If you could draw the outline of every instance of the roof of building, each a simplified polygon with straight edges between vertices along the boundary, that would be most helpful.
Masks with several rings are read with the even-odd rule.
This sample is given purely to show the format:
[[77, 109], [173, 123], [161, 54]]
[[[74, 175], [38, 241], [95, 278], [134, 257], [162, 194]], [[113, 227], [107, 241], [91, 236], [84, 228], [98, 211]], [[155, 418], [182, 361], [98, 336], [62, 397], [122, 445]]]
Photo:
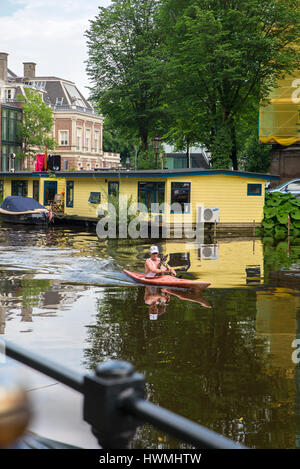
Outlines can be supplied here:
[[78, 177], [91, 177], [108, 178], [106, 177], [121, 178], [140, 177], [142, 178], [149, 177], [153, 178], [195, 176], [204, 175], [202, 176], [213, 175], [226, 175], [230, 176], [269, 180], [279, 180], [279, 176], [267, 174], [246, 172], [247, 171], [238, 171], [223, 169], [201, 169], [197, 168], [187, 169], [188, 168], [181, 169], [147, 170], [138, 170], [114, 169], [109, 168], [105, 170], [102, 168], [98, 170], [62, 171], [51, 173], [47, 172], [39, 172], [17, 171], [13, 173], [7, 172], [0, 172], [0, 176], [17, 177], [49, 177], [52, 173], [59, 177], [73, 178]]
[[53, 76], [18, 77], [15, 73], [8, 69], [8, 82], [15, 87], [19, 85], [18, 93], [22, 92], [22, 88], [21, 84], [34, 87], [39, 91], [43, 93], [43, 101], [52, 106], [57, 110], [64, 110], [68, 107], [72, 107], [74, 109], [85, 109], [89, 111], [93, 111], [93, 107], [77, 88], [74, 82], [69, 80]]

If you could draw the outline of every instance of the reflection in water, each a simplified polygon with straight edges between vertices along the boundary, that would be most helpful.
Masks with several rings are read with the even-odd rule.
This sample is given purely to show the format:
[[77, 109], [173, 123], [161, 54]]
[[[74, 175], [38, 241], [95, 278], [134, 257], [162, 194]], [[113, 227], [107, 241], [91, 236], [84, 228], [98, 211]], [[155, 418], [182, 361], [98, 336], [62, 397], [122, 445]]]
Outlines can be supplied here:
[[146, 305], [149, 305], [149, 320], [157, 320], [159, 316], [160, 316], [166, 312], [167, 306], [170, 300], [170, 295], [167, 294], [165, 290], [157, 287], [150, 286], [146, 286], [145, 289], [144, 300]]
[[[132, 362], [138, 371], [145, 374], [147, 383], [147, 396], [151, 401], [187, 417], [248, 446], [262, 448], [293, 448], [298, 446], [300, 424], [299, 369], [291, 360], [292, 351], [291, 342], [299, 333], [300, 288], [268, 282], [272, 268], [299, 270], [300, 251], [291, 246], [287, 255], [284, 246], [265, 249], [261, 242], [252, 239], [220, 240], [206, 249], [195, 244], [172, 240], [159, 243], [160, 252], [169, 255], [169, 263], [187, 277], [211, 281], [212, 285], [202, 294], [194, 291], [165, 288], [147, 288], [129, 281], [121, 270], [143, 271], [145, 255], [149, 252], [150, 243], [121, 241], [99, 241], [94, 233], [54, 227], [45, 230], [2, 226], [0, 230], [0, 332], [32, 350], [36, 350], [77, 370], [91, 370], [100, 362], [116, 358]], [[138, 432], [132, 446], [138, 448], [176, 448], [185, 446], [145, 425]]]

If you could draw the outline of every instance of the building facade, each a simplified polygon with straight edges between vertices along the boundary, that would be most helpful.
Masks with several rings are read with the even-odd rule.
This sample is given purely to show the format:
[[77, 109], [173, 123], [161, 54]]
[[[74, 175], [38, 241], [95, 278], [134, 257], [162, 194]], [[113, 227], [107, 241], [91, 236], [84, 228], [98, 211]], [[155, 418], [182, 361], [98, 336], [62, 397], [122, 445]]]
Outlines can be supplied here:
[[265, 189], [265, 182], [269, 180], [278, 181], [278, 176], [273, 176], [239, 171], [186, 169], [180, 170], [147, 170], [129, 171], [123, 170], [77, 171], [62, 171], [55, 173], [22, 171], [14, 173], [0, 172], [0, 180], [3, 190], [1, 196], [4, 198], [10, 195], [26, 195], [34, 198], [46, 207], [56, 201], [56, 196], [61, 195], [62, 211], [66, 220], [97, 221], [99, 216], [99, 208], [105, 212], [110, 194], [118, 197], [124, 196], [128, 202], [134, 204], [138, 203], [144, 205], [139, 207], [147, 219], [158, 218], [161, 222], [173, 227], [183, 222], [193, 225], [199, 222], [217, 222], [219, 226], [227, 227], [248, 228], [261, 223], [263, 216]]
[[9, 171], [13, 168], [17, 170], [23, 169], [23, 162], [20, 158], [16, 158], [12, 164], [12, 161], [11, 155], [17, 155], [20, 153], [22, 146], [22, 141], [19, 124], [22, 119], [22, 108], [11, 104], [0, 104], [0, 112], [1, 128], [0, 133], [1, 137], [0, 142], [1, 155], [0, 162], [0, 167], [1, 171]]
[[[61, 156], [61, 169], [68, 170], [92, 170], [100, 168], [114, 168], [120, 166], [120, 155], [116, 153], [109, 153], [103, 152], [102, 142], [103, 138], [103, 117], [97, 114], [91, 105], [80, 92], [73, 82], [61, 78], [50, 76], [36, 76], [36, 64], [32, 62], [24, 62], [23, 76], [19, 77], [8, 68], [8, 54], [0, 52], [0, 94], [1, 102], [5, 104], [16, 105], [17, 96], [21, 94], [25, 96], [26, 88], [34, 89], [41, 93], [44, 102], [51, 107], [54, 121], [53, 136], [57, 143], [57, 146], [54, 153]], [[34, 159], [28, 159], [23, 166], [28, 169], [34, 169]]]

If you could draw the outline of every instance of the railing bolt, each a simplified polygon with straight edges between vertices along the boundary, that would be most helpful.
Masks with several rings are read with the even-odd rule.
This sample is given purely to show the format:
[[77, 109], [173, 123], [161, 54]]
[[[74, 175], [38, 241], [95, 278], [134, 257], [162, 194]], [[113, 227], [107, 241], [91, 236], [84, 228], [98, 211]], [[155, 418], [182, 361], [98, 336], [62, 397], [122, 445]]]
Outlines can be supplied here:
[[121, 378], [125, 378], [129, 377], [133, 375], [135, 371], [135, 369], [133, 365], [127, 362], [119, 360], [114, 360], [116, 361], [105, 362], [98, 365], [96, 369], [96, 373], [97, 377], [100, 377], [105, 379], [108, 378], [114, 379]]

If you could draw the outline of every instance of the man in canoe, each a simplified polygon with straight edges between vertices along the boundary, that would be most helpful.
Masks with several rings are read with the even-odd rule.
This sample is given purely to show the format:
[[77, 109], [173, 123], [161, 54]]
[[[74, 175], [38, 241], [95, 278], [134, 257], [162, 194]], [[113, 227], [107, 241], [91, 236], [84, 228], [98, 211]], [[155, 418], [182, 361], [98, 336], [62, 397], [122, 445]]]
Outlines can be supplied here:
[[176, 276], [176, 274], [175, 270], [169, 267], [165, 267], [159, 264], [161, 264], [161, 260], [159, 256], [159, 251], [157, 246], [151, 246], [150, 249], [150, 255], [149, 259], [146, 260], [145, 265], [145, 270], [146, 278], [152, 278], [156, 277], [160, 275], [171, 275]]

